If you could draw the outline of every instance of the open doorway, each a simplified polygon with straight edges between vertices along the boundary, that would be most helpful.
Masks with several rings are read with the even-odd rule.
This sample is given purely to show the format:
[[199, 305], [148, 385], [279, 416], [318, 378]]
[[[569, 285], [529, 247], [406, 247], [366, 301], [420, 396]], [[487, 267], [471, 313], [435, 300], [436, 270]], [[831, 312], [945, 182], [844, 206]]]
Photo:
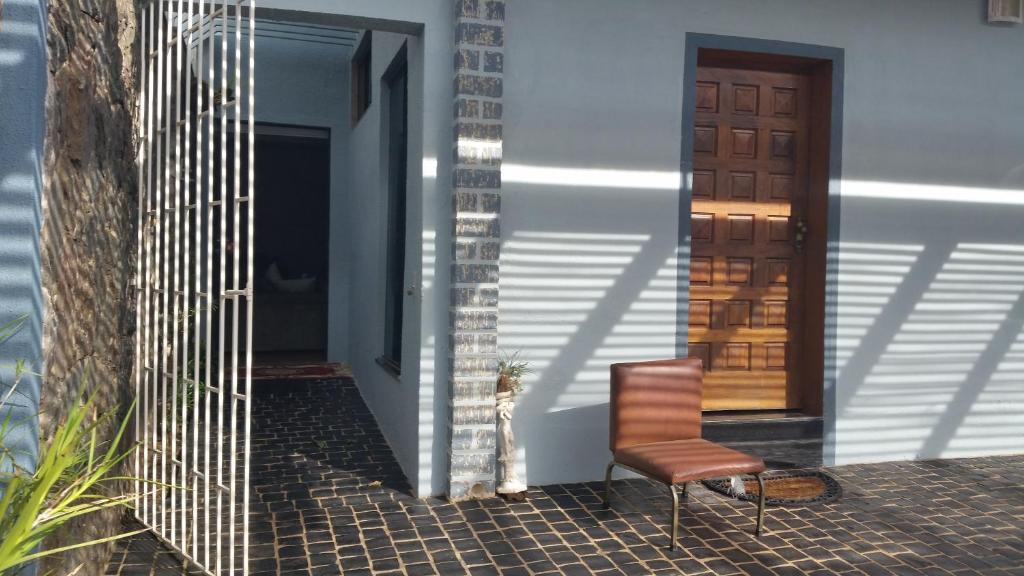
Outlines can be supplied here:
[[329, 280], [330, 194], [330, 134], [329, 130], [257, 124], [254, 179], [260, 199], [255, 208], [255, 225], [258, 230], [254, 255], [256, 272], [253, 345], [256, 365], [305, 364], [325, 361], [327, 357], [327, 332]]
[[297, 20], [294, 13], [268, 11], [257, 23], [254, 181], [256, 192], [254, 271], [254, 377], [317, 376], [321, 371], [284, 369], [331, 364], [330, 374], [400, 375], [408, 288], [406, 246], [409, 241], [406, 203], [409, 159], [409, 34], [347, 27], [348, 19], [323, 15]]

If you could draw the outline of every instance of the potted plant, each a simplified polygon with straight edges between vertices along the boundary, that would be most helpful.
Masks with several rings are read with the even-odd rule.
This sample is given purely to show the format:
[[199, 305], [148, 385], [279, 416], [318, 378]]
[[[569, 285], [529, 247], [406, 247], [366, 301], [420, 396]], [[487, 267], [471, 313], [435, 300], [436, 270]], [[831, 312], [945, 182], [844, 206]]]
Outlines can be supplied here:
[[519, 350], [511, 353], [502, 353], [499, 362], [498, 379], [496, 395], [497, 436], [499, 451], [498, 461], [501, 469], [501, 482], [496, 489], [498, 493], [513, 499], [523, 500], [527, 487], [518, 478], [515, 463], [516, 453], [511, 421], [515, 406], [515, 398], [522, 390], [522, 377], [532, 372], [527, 361], [521, 358]]

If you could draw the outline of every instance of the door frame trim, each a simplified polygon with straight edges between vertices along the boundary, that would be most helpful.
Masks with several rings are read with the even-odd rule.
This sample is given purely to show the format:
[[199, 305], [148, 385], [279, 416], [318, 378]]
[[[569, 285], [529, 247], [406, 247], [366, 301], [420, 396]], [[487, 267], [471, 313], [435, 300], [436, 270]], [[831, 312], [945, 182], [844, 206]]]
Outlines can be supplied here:
[[769, 55], [797, 57], [829, 62], [831, 66], [831, 95], [827, 200], [827, 235], [825, 239], [824, 288], [824, 358], [822, 379], [821, 410], [824, 421], [824, 462], [828, 464], [834, 461], [835, 418], [837, 365], [836, 346], [837, 340], [838, 268], [841, 204], [842, 151], [845, 63], [845, 51], [841, 48], [781, 41], [690, 32], [686, 34], [683, 88], [680, 171], [681, 180], [678, 227], [676, 356], [684, 358], [687, 354], [688, 332], [690, 225], [693, 161], [693, 133], [695, 121], [696, 77], [699, 53], [702, 49], [760, 53]]

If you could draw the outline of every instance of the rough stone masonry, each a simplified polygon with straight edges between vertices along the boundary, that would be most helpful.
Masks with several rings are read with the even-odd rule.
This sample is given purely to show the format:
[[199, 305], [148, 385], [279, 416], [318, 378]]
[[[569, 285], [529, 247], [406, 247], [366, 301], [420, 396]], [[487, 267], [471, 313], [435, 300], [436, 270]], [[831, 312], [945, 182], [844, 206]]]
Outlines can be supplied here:
[[495, 486], [495, 391], [498, 359], [497, 344], [502, 126], [505, 2], [500, 0], [456, 0], [455, 5], [454, 103], [453, 236], [452, 248], [449, 359], [450, 435], [448, 496], [454, 500], [493, 495]]
[[[40, 404], [41, 435], [47, 439], [67, 412], [83, 377], [97, 393], [97, 410], [102, 413], [118, 407], [123, 415], [130, 397], [134, 310], [130, 279], [134, 276], [136, 200], [133, 112], [136, 106], [135, 55], [136, 12], [134, 0], [66, 0], [49, 2], [47, 38], [48, 68], [42, 238], [42, 283], [46, 309], [43, 330], [43, 377]], [[121, 529], [119, 509], [89, 515], [50, 539], [45, 546], [52, 548], [76, 541], [106, 537]], [[109, 544], [74, 551], [43, 563], [41, 573], [66, 574], [82, 564], [79, 576], [101, 574], [113, 546]], [[105, 432], [113, 433], [113, 420]]]

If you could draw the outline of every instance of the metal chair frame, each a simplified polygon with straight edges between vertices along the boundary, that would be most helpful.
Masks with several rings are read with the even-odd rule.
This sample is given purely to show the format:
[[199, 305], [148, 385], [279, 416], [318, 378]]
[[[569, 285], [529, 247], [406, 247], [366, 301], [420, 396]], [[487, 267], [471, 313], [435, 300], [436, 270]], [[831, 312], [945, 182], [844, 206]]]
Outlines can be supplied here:
[[[674, 551], [678, 537], [679, 493], [677, 488], [679, 484], [667, 484], [638, 469], [618, 463], [613, 459], [606, 468], [605, 481], [605, 492], [603, 502], [605, 510], [610, 509], [611, 487], [611, 477], [613, 469], [617, 466], [645, 477], [651, 480], [668, 486], [672, 496], [673, 502], [671, 521], [671, 540], [669, 549]], [[759, 486], [759, 496], [758, 501], [755, 534], [758, 538], [762, 535], [764, 519], [766, 497], [764, 483], [761, 473], [755, 473], [754, 476]], [[683, 500], [687, 498], [687, 490], [688, 482], [683, 482], [681, 493]]]

